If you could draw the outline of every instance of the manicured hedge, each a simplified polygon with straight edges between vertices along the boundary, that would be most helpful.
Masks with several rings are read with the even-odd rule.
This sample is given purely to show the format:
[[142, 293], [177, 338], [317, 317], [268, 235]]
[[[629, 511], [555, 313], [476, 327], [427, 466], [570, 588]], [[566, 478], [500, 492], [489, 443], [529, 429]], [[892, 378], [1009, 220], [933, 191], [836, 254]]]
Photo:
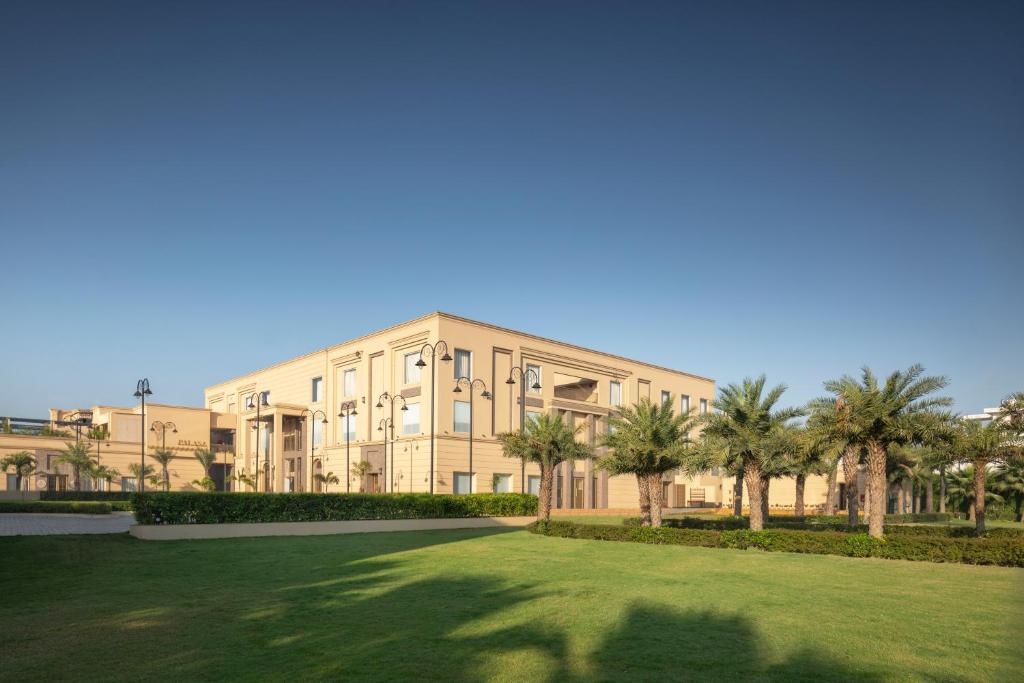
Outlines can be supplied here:
[[0, 501], [0, 513], [67, 513], [90, 514], [110, 514], [112, 510], [110, 503], [100, 502], [64, 501]]
[[722, 548], [757, 549], [772, 552], [787, 552], [927, 561], [1024, 567], [1024, 538], [957, 538], [898, 536], [882, 539], [874, 539], [866, 535], [824, 531], [800, 531], [781, 529], [769, 529], [758, 532], [746, 530], [712, 530], [603, 525], [586, 525], [558, 521], [534, 522], [527, 527], [531, 532], [556, 537]]
[[[955, 537], [973, 537], [975, 532], [973, 527], [959, 526], [955, 527], [936, 525], [909, 525], [887, 524], [884, 529], [885, 535]], [[772, 517], [765, 528], [807, 531], [828, 531], [846, 533], [867, 533], [868, 525], [849, 526], [846, 522], [822, 521], [806, 522], [792, 521], [793, 518], [780, 518]], [[748, 520], [744, 518], [728, 517], [720, 519], [684, 518], [665, 518], [662, 526], [683, 529], [695, 529], [724, 531], [731, 530], [746, 530], [749, 526]], [[1024, 529], [1010, 528], [989, 528], [986, 533], [986, 537], [1017, 537], [1024, 538]], [[640, 526], [642, 520], [638, 517], [625, 519], [624, 524], [628, 526]]]
[[137, 493], [133, 501], [138, 524], [191, 524], [409, 519], [450, 518], [495, 516], [530, 516], [537, 514], [537, 497], [529, 494], [510, 493], [461, 495], [403, 494], [315, 494], [293, 493], [278, 494], [246, 493], [179, 493]]
[[39, 500], [64, 501], [102, 501], [106, 502], [115, 501], [130, 501], [134, 494], [129, 491], [39, 491]]

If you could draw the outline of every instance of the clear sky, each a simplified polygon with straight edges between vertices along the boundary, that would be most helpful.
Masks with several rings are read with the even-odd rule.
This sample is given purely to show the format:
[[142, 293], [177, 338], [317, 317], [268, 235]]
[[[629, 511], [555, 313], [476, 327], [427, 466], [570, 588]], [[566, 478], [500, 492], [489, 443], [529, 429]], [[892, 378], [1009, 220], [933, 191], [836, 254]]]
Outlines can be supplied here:
[[136, 379], [149, 376], [158, 402], [200, 404], [205, 385], [438, 309], [732, 382], [764, 371], [796, 404], [821, 393], [821, 381], [868, 364], [881, 374], [917, 362], [948, 377], [958, 410], [973, 412], [1024, 386], [1024, 317], [1021, 306], [1024, 222], [1024, 5], [1020, 2], [576, 2], [59, 2], [6, 0], [0, 7], [0, 415], [39, 416], [48, 408], [131, 403]]

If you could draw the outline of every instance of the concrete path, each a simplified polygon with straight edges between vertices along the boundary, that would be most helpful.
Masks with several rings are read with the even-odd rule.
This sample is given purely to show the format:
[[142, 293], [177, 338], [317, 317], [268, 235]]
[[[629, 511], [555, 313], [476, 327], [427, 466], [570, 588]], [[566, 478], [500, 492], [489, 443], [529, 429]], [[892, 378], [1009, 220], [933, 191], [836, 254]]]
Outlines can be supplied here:
[[134, 521], [134, 515], [130, 512], [115, 512], [108, 515], [9, 513], [0, 513], [0, 536], [31, 535], [98, 534], [107, 534], [126, 533]]

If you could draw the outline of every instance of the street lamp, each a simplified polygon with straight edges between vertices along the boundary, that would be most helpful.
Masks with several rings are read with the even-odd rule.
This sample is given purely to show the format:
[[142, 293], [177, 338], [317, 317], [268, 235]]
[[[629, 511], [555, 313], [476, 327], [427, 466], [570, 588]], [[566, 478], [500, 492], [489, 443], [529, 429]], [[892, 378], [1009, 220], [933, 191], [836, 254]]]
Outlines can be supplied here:
[[268, 404], [266, 392], [254, 392], [247, 396], [245, 400], [249, 407], [255, 404], [257, 413], [256, 419], [251, 428], [256, 431], [256, 445], [255, 464], [254, 487], [256, 493], [259, 489], [259, 478], [260, 474], [259, 467], [259, 453], [260, 439], [259, 426], [261, 418], [261, 407], [270, 405]]
[[161, 436], [161, 450], [165, 449], [166, 445], [166, 431], [168, 428], [172, 430], [172, 433], [177, 433], [177, 431], [175, 423], [171, 422], [154, 421], [151, 425], [150, 430], [152, 432], [159, 432]]
[[[390, 414], [389, 419], [391, 424], [392, 446], [392, 471], [394, 467], [394, 403], [397, 399], [401, 401], [401, 411], [408, 411], [405, 398], [400, 395], [393, 395], [386, 391], [378, 397], [376, 408], [383, 408], [383, 401], [388, 401], [390, 406]], [[385, 464], [384, 469], [385, 485], [387, 485], [387, 438], [385, 434]], [[393, 493], [394, 491], [393, 483], [390, 488]], [[380, 427], [378, 431], [383, 431]]]
[[349, 424], [352, 417], [357, 415], [356, 404], [353, 400], [341, 404], [338, 416], [344, 418], [345, 430], [346, 458], [346, 492], [350, 494], [351, 483], [350, 460], [350, 435]]
[[469, 465], [470, 493], [473, 493], [473, 445], [474, 415], [473, 388], [478, 383], [482, 390], [480, 395], [484, 398], [489, 400], [491, 396], [490, 392], [487, 390], [485, 382], [479, 378], [471, 380], [467, 377], [458, 377], [452, 393], [461, 393], [460, 384], [466, 383], [469, 393], [470, 414], [469, 431]]
[[421, 369], [425, 367], [424, 353], [429, 351], [431, 369], [430, 412], [430, 445], [429, 492], [433, 495], [434, 489], [435, 435], [436, 418], [435, 413], [435, 393], [436, 361], [437, 352], [442, 347], [444, 351], [440, 359], [444, 362], [449, 362], [453, 359], [449, 354], [447, 341], [439, 340], [432, 345], [428, 343], [424, 344], [420, 351], [420, 357], [415, 365]]
[[[520, 386], [520, 431], [525, 432], [525, 424], [526, 406], [525, 402], [526, 394], [526, 386], [532, 374], [534, 381], [530, 389], [539, 390], [542, 388], [539, 382], [540, 377], [534, 369], [528, 367], [525, 371], [519, 366], [514, 366], [510, 371], [509, 376], [505, 383], [512, 386], [518, 382]], [[525, 457], [521, 462], [521, 492], [525, 493], [526, 482], [525, 481]]]
[[[309, 484], [308, 491], [312, 492], [313, 484], [313, 471], [314, 449], [314, 442], [313, 433], [315, 429], [315, 425], [311, 425], [309, 432], [310, 449], [309, 472]], [[307, 414], [315, 420], [318, 413], [322, 418], [321, 423], [326, 426], [328, 422], [326, 415], [323, 410], [311, 410], [307, 408], [300, 412], [299, 418], [304, 422]], [[325, 482], [325, 493], [327, 485]]]
[[141, 399], [141, 413], [140, 422], [141, 444], [141, 466], [139, 474], [138, 488], [139, 492], [144, 492], [145, 488], [145, 430], [144, 426], [146, 417], [145, 410], [146, 396], [152, 394], [148, 378], [137, 380], [137, 388], [133, 396]]
[[391, 416], [380, 420], [378, 428], [378, 432], [384, 432], [384, 454], [382, 472], [382, 476], [384, 479], [384, 486], [387, 487], [387, 446], [389, 439], [388, 435], [390, 432], [392, 445], [392, 451], [393, 453], [394, 435], [394, 424]]

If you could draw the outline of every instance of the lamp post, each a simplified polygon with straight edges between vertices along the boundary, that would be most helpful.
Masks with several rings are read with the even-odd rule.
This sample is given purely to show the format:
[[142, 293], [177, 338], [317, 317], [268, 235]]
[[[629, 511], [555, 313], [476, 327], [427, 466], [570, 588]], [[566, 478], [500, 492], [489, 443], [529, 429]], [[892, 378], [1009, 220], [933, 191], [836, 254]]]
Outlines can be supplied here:
[[459, 377], [456, 381], [453, 393], [461, 393], [460, 384], [465, 383], [469, 391], [470, 416], [469, 429], [469, 466], [470, 488], [469, 492], [473, 493], [473, 446], [474, 414], [473, 389], [478, 383], [482, 390], [480, 395], [486, 399], [490, 399], [492, 394], [487, 390], [485, 381], [478, 378], [471, 380], [467, 377]]
[[[153, 432], [159, 431], [161, 438], [161, 450], [165, 450], [166, 444], [166, 430], [169, 428], [173, 429], [172, 433], [177, 433], [176, 425], [172, 422], [155, 421], [151, 424], [150, 431]], [[169, 475], [164, 482], [165, 490], [169, 490]]]
[[259, 456], [260, 436], [259, 427], [261, 419], [261, 407], [269, 405], [266, 396], [266, 392], [254, 392], [246, 397], [246, 402], [251, 406], [255, 404], [257, 413], [255, 421], [251, 428], [256, 432], [255, 472], [254, 479], [254, 488], [255, 492], [259, 492]]
[[[390, 406], [390, 414], [389, 419], [391, 424], [392, 446], [392, 471], [394, 468], [394, 403], [397, 399], [401, 401], [401, 406], [400, 410], [404, 412], [408, 410], [405, 398], [400, 395], [393, 395], [386, 391], [378, 397], [376, 408], [383, 408], [383, 401], [388, 401]], [[385, 465], [384, 469], [385, 481], [385, 485], [387, 485], [387, 435], [385, 435]], [[393, 482], [389, 489], [394, 492]]]
[[430, 456], [429, 479], [429, 492], [433, 495], [434, 489], [435, 435], [436, 418], [435, 413], [436, 360], [437, 352], [442, 347], [444, 351], [440, 359], [444, 362], [450, 362], [452, 358], [449, 353], [448, 344], [443, 340], [439, 340], [432, 345], [428, 342], [422, 346], [420, 352], [420, 357], [415, 365], [421, 369], [425, 367], [424, 353], [429, 352], [431, 370], [430, 411]]
[[141, 411], [140, 422], [141, 444], [141, 466], [139, 474], [138, 488], [139, 492], [144, 492], [145, 488], [145, 437], [146, 431], [144, 426], [146, 417], [145, 410], [146, 396], [152, 394], [148, 378], [137, 380], [137, 388], [133, 396], [141, 399]]
[[[314, 443], [313, 433], [315, 429], [315, 424], [311, 424], [309, 440], [310, 442], [309, 479], [308, 491], [312, 493], [313, 483], [313, 475]], [[325, 412], [321, 410], [311, 410], [307, 408], [302, 410], [299, 416], [304, 423], [307, 415], [315, 420], [318, 413], [322, 418], [321, 423], [326, 426], [328, 422]], [[327, 485], [325, 482], [325, 493]]]
[[[506, 384], [513, 385], [518, 382], [520, 386], [520, 432], [525, 431], [525, 421], [526, 409], [525, 405], [526, 387], [529, 377], [532, 373], [534, 380], [531, 390], [539, 390], [542, 388], [539, 382], [540, 377], [536, 371], [529, 367], [525, 371], [519, 366], [514, 366], [510, 371]], [[525, 457], [521, 463], [521, 492], [525, 493], [526, 482], [525, 481]]]
[[356, 404], [354, 401], [348, 401], [341, 404], [338, 416], [344, 418], [345, 430], [346, 458], [346, 493], [350, 493], [351, 485], [350, 458], [350, 436], [349, 423], [352, 417], [357, 415]]
[[394, 432], [394, 423], [391, 417], [380, 419], [378, 431], [384, 433], [383, 439], [384, 441], [384, 454], [382, 472], [382, 476], [384, 479], [384, 486], [387, 486], [387, 446], [389, 439], [388, 434], [391, 433], [392, 449], [393, 452]]

